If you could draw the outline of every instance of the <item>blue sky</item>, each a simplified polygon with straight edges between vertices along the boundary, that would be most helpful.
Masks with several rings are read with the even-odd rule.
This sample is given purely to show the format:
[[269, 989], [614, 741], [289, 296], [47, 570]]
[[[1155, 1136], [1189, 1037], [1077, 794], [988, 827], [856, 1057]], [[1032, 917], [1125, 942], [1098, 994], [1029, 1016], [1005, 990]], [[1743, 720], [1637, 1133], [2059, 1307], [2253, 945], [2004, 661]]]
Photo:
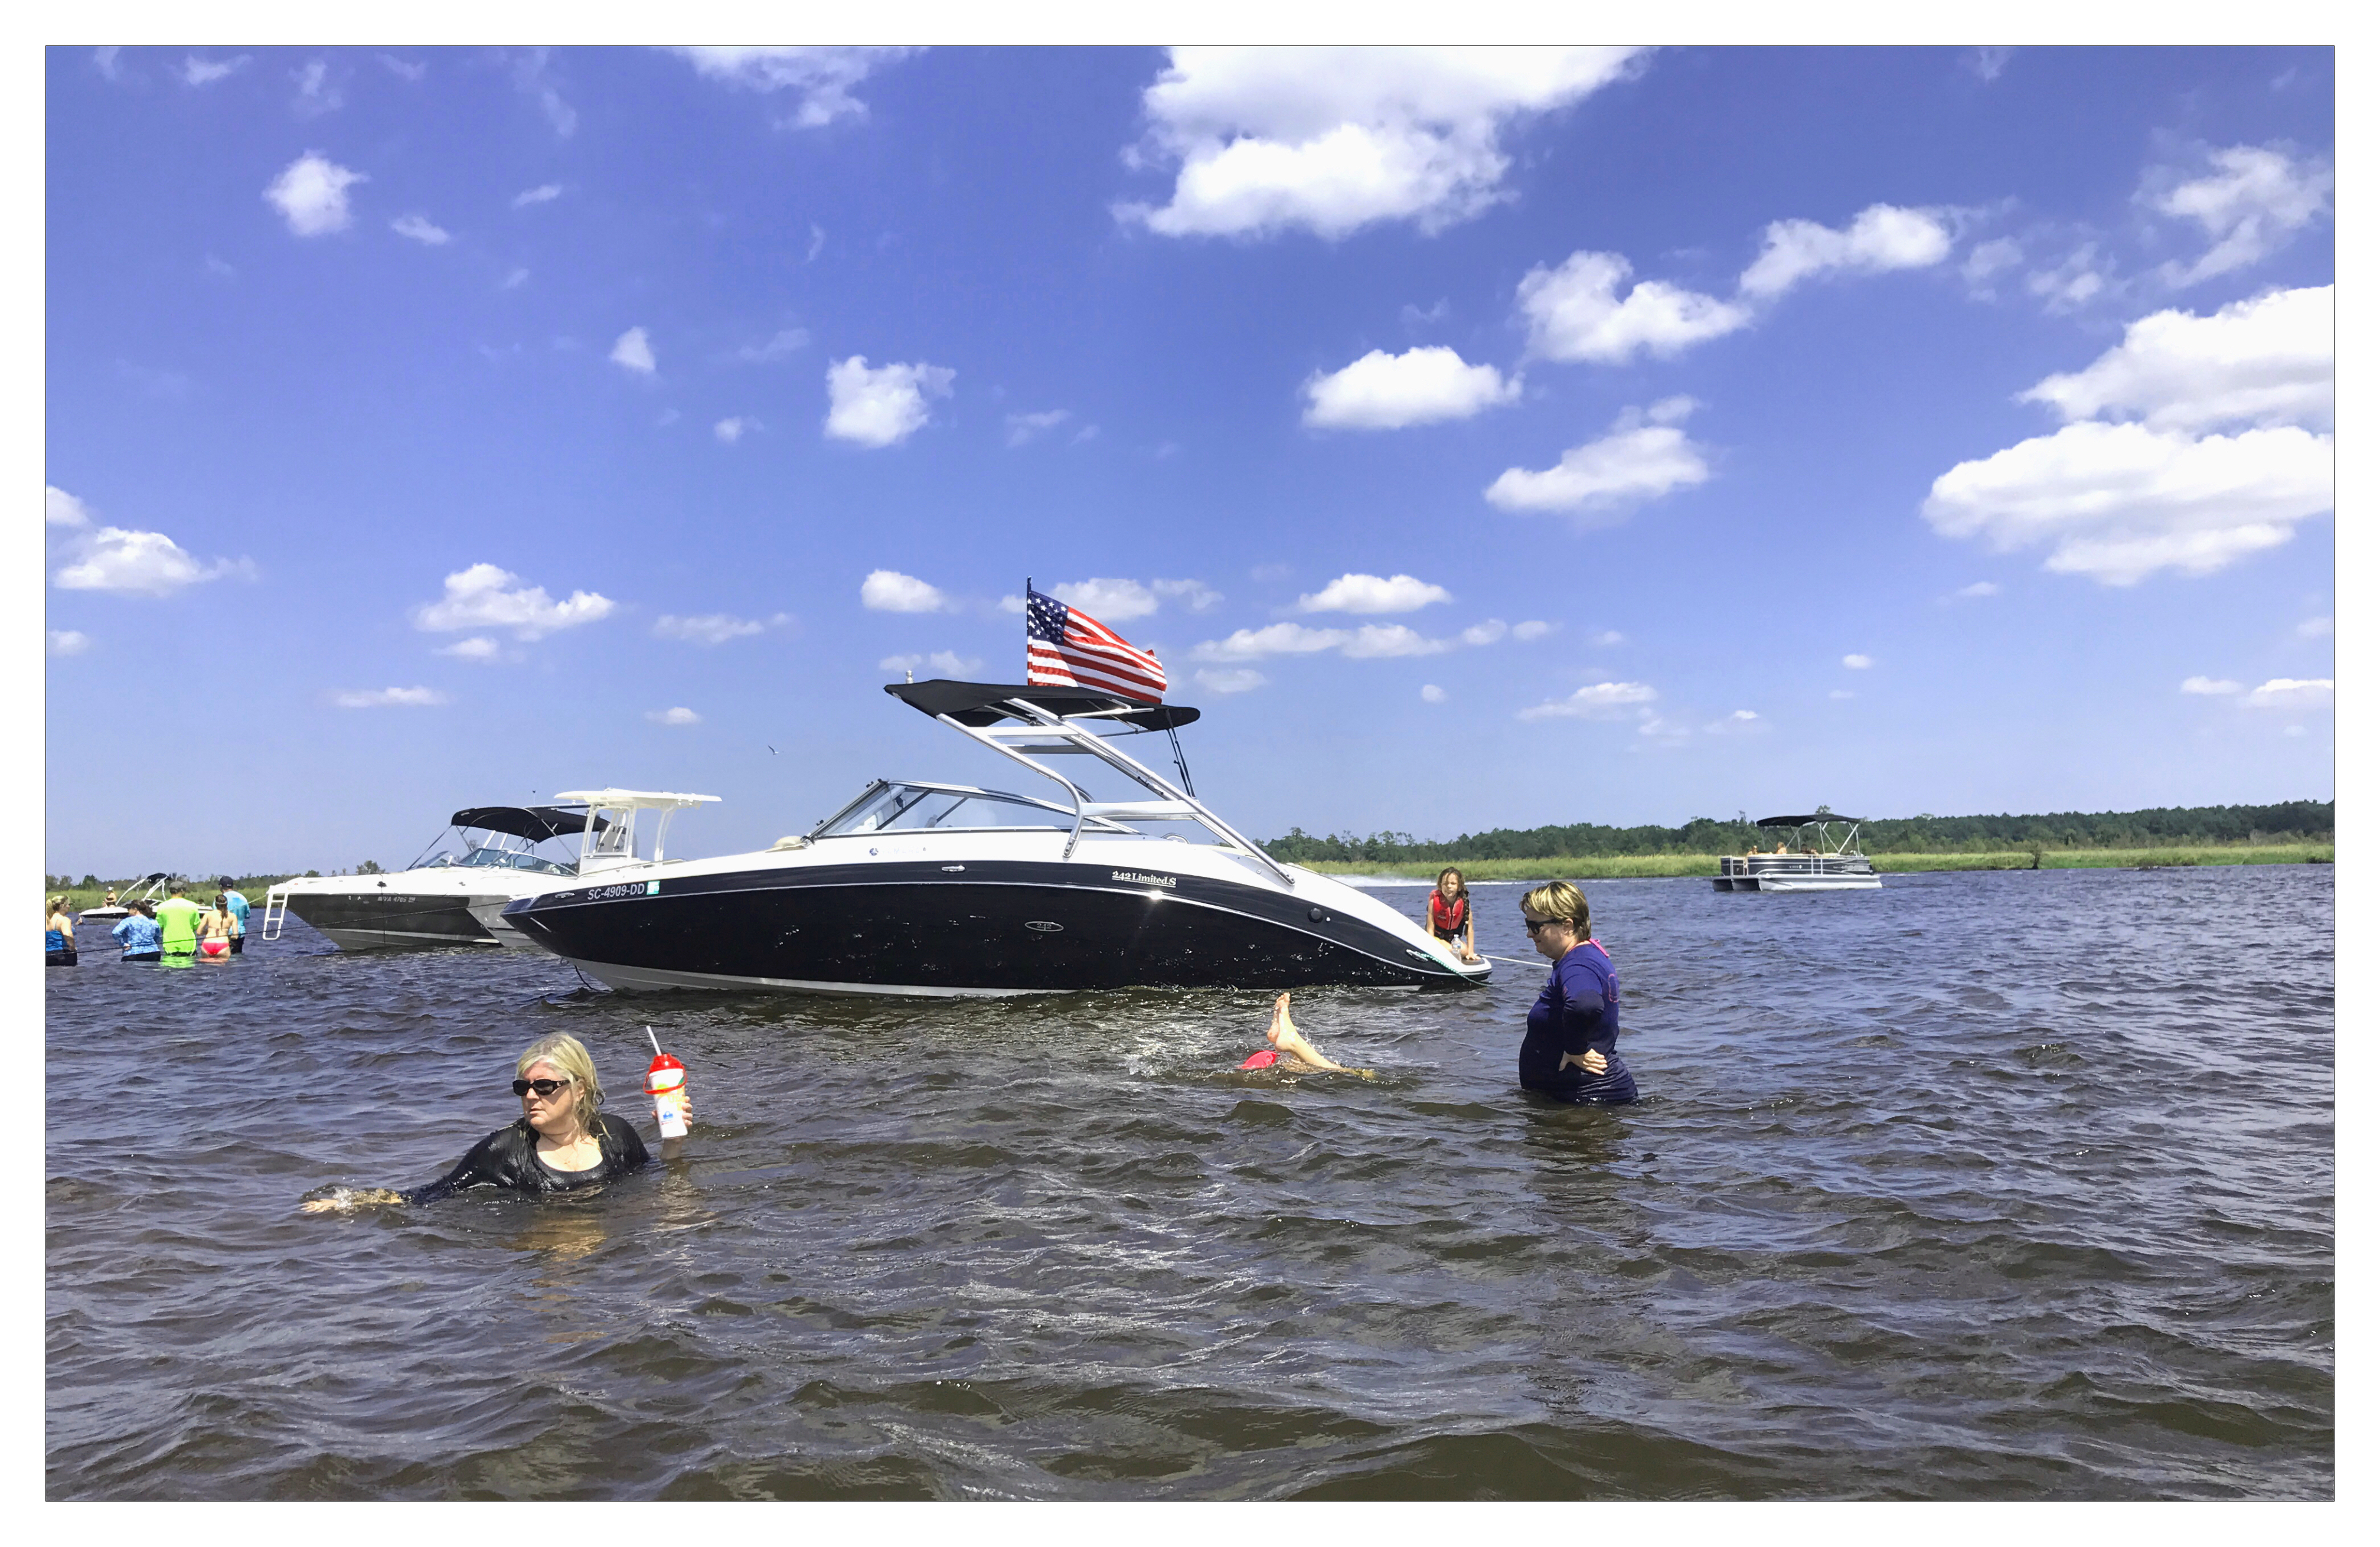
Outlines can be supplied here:
[[[1248, 833], [1657, 822], [1812, 806], [1889, 815], [2257, 801], [2331, 794], [2331, 58], [2326, 50], [1736, 50], [1495, 52], [154, 50], [54, 50], [46, 60], [47, 855], [53, 871], [315, 868], [410, 859], [453, 808], [608, 784], [722, 795], [676, 834], [696, 853], [751, 847], [808, 826], [875, 774], [1002, 781], [993, 761], [880, 694], [901, 672], [1019, 680], [1026, 575], [1155, 651], [1204, 721], [1184, 737], [1202, 794]], [[190, 799], [97, 776], [129, 757], [191, 774]]]

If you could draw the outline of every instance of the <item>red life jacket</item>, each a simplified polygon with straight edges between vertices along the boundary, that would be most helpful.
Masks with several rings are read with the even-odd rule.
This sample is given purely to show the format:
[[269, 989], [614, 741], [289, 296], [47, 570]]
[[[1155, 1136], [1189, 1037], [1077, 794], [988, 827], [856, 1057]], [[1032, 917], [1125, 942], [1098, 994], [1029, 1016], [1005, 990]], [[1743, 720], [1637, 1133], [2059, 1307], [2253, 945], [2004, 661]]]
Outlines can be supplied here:
[[1430, 895], [1429, 912], [1432, 929], [1450, 934], [1460, 933], [1467, 918], [1469, 905], [1467, 896], [1458, 896], [1450, 906], [1441, 892], [1434, 889]]

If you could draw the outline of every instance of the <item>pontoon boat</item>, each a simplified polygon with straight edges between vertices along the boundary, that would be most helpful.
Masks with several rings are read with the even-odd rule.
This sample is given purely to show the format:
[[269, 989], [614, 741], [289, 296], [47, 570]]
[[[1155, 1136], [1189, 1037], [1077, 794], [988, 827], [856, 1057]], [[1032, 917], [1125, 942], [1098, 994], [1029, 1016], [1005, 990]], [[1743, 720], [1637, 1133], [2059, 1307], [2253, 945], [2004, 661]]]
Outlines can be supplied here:
[[[1813, 815], [1773, 816], [1755, 822], [1757, 829], [1792, 833], [1791, 839], [1780, 839], [1776, 852], [1723, 858], [1721, 873], [1713, 880], [1717, 891], [1793, 893], [1881, 888], [1881, 880], [1856, 843], [1860, 820], [1823, 812]], [[1840, 840], [1831, 834], [1837, 824], [1845, 828]]]

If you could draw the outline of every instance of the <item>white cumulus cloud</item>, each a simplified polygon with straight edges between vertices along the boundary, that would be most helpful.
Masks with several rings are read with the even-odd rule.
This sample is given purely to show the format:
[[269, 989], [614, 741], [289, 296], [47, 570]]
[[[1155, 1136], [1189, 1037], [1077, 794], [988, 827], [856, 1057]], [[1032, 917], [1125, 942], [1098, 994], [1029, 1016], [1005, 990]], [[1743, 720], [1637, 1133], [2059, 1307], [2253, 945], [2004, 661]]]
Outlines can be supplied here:
[[2218, 696], [2238, 694], [2242, 691], [2242, 685], [2237, 681], [2213, 678], [2202, 676], [2192, 676], [2180, 684], [2180, 691], [2190, 695]]
[[608, 358], [613, 362], [635, 373], [650, 375], [656, 372], [657, 362], [646, 328], [635, 326], [626, 330], [616, 339]]
[[1365, 625], [1354, 630], [1342, 652], [1349, 658], [1386, 658], [1441, 653], [1453, 647], [1450, 641], [1427, 638], [1402, 625]]
[[1695, 344], [1735, 331], [1752, 320], [1750, 309], [1658, 281], [1639, 281], [1622, 298], [1619, 287], [1632, 272], [1628, 261], [1616, 253], [1580, 250], [1557, 268], [1534, 267], [1521, 281], [1516, 296], [1530, 330], [1529, 353], [1558, 361], [1622, 363], [1641, 352], [1668, 359]]
[[2251, 553], [2288, 542], [2297, 522], [2326, 512], [2332, 506], [2332, 439], [2292, 426], [2201, 437], [2139, 425], [2083, 421], [1954, 468], [1936, 480], [1922, 513], [1937, 532], [1948, 538], [1981, 537], [1996, 552], [2047, 544], [2049, 571], [2086, 575], [2105, 584], [2130, 585], [2162, 568], [2209, 574]]
[[1764, 298], [1777, 297], [1803, 280], [1835, 271], [1871, 273], [1931, 266], [1947, 259], [1952, 245], [1951, 231], [1940, 212], [1877, 203], [1860, 213], [1846, 228], [1838, 230], [1803, 218], [1772, 222], [1765, 231], [1763, 250], [1740, 277], [1739, 288], [1747, 295]]
[[1318, 628], [1284, 621], [1258, 628], [1243, 628], [1222, 640], [1202, 642], [1192, 652], [1194, 659], [1210, 662], [1242, 662], [1278, 656], [1308, 655], [1335, 651], [1349, 659], [1376, 659], [1440, 654], [1456, 647], [1456, 641], [1425, 636], [1403, 625], [1365, 625], [1355, 628]]
[[1022, 446], [1064, 423], [1072, 417], [1070, 410], [1058, 408], [1033, 412], [1012, 413], [1006, 416], [1007, 445], [1012, 447]]
[[2161, 214], [2197, 223], [2210, 242], [2209, 250], [2192, 263], [2168, 262], [2159, 273], [2168, 283], [2180, 288], [2253, 263], [2284, 247], [2292, 237], [2327, 212], [2334, 176], [2330, 165], [2317, 160], [2299, 160], [2279, 150], [2241, 145], [2208, 153], [2209, 169], [2203, 177], [2177, 182], [2180, 174], [2169, 169], [2155, 175], [2141, 198]]
[[697, 615], [684, 616], [663, 614], [656, 619], [651, 631], [654, 637], [711, 646], [764, 632], [770, 625], [760, 620], [747, 619], [725, 614]]
[[1659, 696], [1654, 688], [1644, 683], [1606, 681], [1581, 687], [1564, 699], [1546, 702], [1519, 711], [1518, 718], [1529, 720], [1560, 717], [1582, 718], [1611, 718], [1624, 712], [1630, 706], [1650, 703]]
[[[201, 562], [161, 532], [106, 526], [87, 530], [85, 508], [70, 495], [52, 490], [67, 503], [49, 502], [49, 521], [80, 534], [70, 541], [71, 560], [55, 573], [53, 582], [61, 589], [164, 597], [188, 586], [236, 574], [253, 575], [253, 566], [247, 560]], [[73, 520], [60, 520], [61, 509], [78, 518]]]
[[180, 74], [186, 84], [191, 87], [203, 87], [220, 81], [243, 67], [249, 61], [249, 55], [241, 55], [226, 60], [208, 60], [196, 55], [186, 56]]
[[1222, 595], [1201, 581], [1188, 579], [1160, 579], [1150, 581], [1151, 590], [1161, 598], [1174, 601], [1193, 613], [1204, 613], [1221, 603]]
[[1447, 694], [1443, 688], [1434, 684], [1423, 684], [1419, 690], [1419, 695], [1423, 701], [1435, 704], [1446, 701]]
[[2334, 416], [2334, 290], [2325, 286], [2270, 292], [2229, 304], [2208, 317], [2168, 309], [2130, 323], [2123, 340], [2082, 372], [2051, 375], [2019, 396], [2022, 400], [2044, 403], [2070, 420], [2107, 417], [2136, 418], [2155, 429], [2203, 430], [2221, 424], [2296, 424], [2327, 430]]
[[648, 712], [645, 717], [650, 722], [660, 725], [673, 726], [688, 725], [700, 723], [701, 716], [687, 707], [678, 706], [661, 711]]
[[1214, 670], [1201, 668], [1194, 674], [1196, 681], [1209, 693], [1228, 695], [1249, 691], [1267, 685], [1269, 680], [1262, 673], [1251, 668], [1232, 668]]
[[442, 705], [449, 701], [446, 694], [425, 687], [392, 688], [379, 689], [344, 690], [334, 693], [333, 700], [336, 706], [347, 709], [358, 709], [381, 707], [425, 707]]
[[731, 417], [720, 420], [713, 425], [712, 430], [715, 438], [723, 444], [732, 445], [737, 443], [747, 432], [760, 428], [759, 420], [742, 417]]
[[831, 406], [824, 430], [829, 436], [872, 448], [894, 445], [925, 425], [930, 418], [927, 399], [949, 396], [955, 371], [926, 363], [892, 363], [871, 370], [864, 356], [854, 356], [831, 365], [826, 374]]
[[1337, 628], [1315, 628], [1285, 621], [1258, 628], [1242, 628], [1221, 640], [1203, 642], [1193, 651], [1194, 659], [1215, 661], [1236, 661], [1259, 659], [1270, 656], [1317, 653], [1344, 647], [1352, 638], [1350, 631]]
[[1376, 348], [1338, 372], [1310, 376], [1303, 389], [1308, 400], [1303, 422], [1315, 428], [1387, 429], [1469, 418], [1487, 408], [1515, 400], [1522, 385], [1517, 378], [1507, 380], [1492, 364], [1468, 365], [1452, 347], [1417, 347], [1394, 357]]
[[704, 77], [765, 94], [785, 90], [796, 103], [792, 116], [777, 121], [780, 128], [820, 128], [845, 116], [864, 119], [868, 109], [851, 91], [880, 65], [898, 58], [909, 50], [897, 47], [752, 46], [698, 46], [678, 49]]
[[491, 664], [504, 658], [504, 652], [498, 640], [483, 636], [474, 636], [437, 649], [436, 653], [476, 664]]
[[786, 327], [778, 330], [766, 339], [744, 346], [737, 350], [737, 359], [751, 363], [770, 363], [788, 358], [807, 347], [810, 340], [807, 330], [799, 327]]
[[1974, 599], [1987, 598], [1998, 594], [2000, 588], [1997, 583], [1985, 580], [1972, 583], [1952, 593], [1955, 598]]
[[1451, 602], [1451, 596], [1443, 587], [1401, 573], [1385, 579], [1372, 574], [1350, 572], [1338, 578], [1315, 593], [1301, 596], [1295, 606], [1304, 613], [1338, 612], [1359, 614], [1384, 614], [1412, 612], [1430, 604]]
[[1874, 664], [1873, 657], [1861, 653], [1848, 653], [1841, 658], [1841, 664], [1848, 669], [1864, 670], [1872, 667]]
[[431, 633], [508, 627], [518, 640], [533, 640], [551, 633], [600, 620], [615, 611], [615, 603], [597, 593], [575, 591], [566, 601], [555, 603], [542, 588], [520, 584], [518, 576], [492, 564], [480, 563], [444, 577], [443, 598], [415, 610], [415, 627]]
[[300, 237], [321, 236], [346, 229], [351, 223], [347, 189], [369, 179], [368, 176], [332, 162], [319, 152], [309, 151], [285, 167], [262, 193], [265, 200], [280, 212], [292, 233]]
[[1498, 142], [1506, 123], [1562, 107], [1627, 73], [1633, 51], [1621, 48], [1215, 47], [1172, 49], [1169, 67], [1143, 93], [1149, 127], [1148, 147], [1127, 158], [1175, 166], [1173, 195], [1166, 205], [1120, 204], [1117, 216], [1165, 236], [1256, 236], [1300, 227], [1334, 240], [1374, 222], [1411, 219], [1427, 232], [1475, 215], [1495, 201], [1509, 162]]
[[55, 485], [45, 485], [45, 526], [78, 528], [87, 527], [91, 520], [90, 510], [79, 498]]
[[1484, 492], [1486, 499], [1502, 508], [1514, 511], [1559, 511], [1584, 517], [1600, 513], [1613, 517], [1681, 488], [1701, 484], [1711, 476], [1701, 448], [1677, 426], [1694, 406], [1690, 399], [1674, 398], [1655, 404], [1648, 411], [1623, 411], [1608, 435], [1566, 451], [1555, 467], [1542, 470], [1509, 468]]
[[[1550, 633], [1555, 626], [1541, 620], [1525, 620], [1512, 627], [1512, 637], [1518, 641], [1527, 642], [1542, 638]], [[1615, 635], [1609, 642], [1619, 642]]]
[[88, 650], [90, 641], [87, 636], [77, 630], [49, 630], [46, 637], [46, 652], [53, 656], [69, 656], [83, 653]]
[[547, 183], [527, 189], [515, 196], [511, 202], [515, 209], [526, 208], [551, 201], [562, 196], [563, 189], [559, 184]]
[[2309, 679], [2272, 678], [2251, 691], [2240, 700], [2243, 708], [2301, 709], [2324, 707], [2331, 703], [2334, 688], [2333, 679]]
[[391, 229], [398, 235], [428, 246], [444, 245], [451, 241], [451, 234], [419, 213], [408, 213], [391, 222]]
[[1071, 606], [1081, 608], [1107, 624], [1132, 620], [1154, 614], [1160, 604], [1153, 590], [1129, 579], [1093, 579], [1079, 582], [1063, 582], [1051, 585], [1048, 593]]
[[897, 571], [881, 569], [871, 571], [863, 580], [860, 592], [863, 606], [870, 610], [901, 613], [928, 613], [946, 610], [950, 605], [944, 594], [929, 583]]

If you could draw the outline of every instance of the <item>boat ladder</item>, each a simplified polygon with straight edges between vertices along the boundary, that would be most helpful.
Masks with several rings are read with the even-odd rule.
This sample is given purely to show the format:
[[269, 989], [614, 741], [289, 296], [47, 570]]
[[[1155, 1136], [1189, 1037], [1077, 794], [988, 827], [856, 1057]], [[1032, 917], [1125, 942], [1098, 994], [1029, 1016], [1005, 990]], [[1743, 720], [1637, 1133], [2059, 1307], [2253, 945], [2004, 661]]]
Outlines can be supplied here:
[[268, 889], [260, 937], [266, 941], [278, 940], [286, 914], [288, 893], [285, 884], [273, 886]]

